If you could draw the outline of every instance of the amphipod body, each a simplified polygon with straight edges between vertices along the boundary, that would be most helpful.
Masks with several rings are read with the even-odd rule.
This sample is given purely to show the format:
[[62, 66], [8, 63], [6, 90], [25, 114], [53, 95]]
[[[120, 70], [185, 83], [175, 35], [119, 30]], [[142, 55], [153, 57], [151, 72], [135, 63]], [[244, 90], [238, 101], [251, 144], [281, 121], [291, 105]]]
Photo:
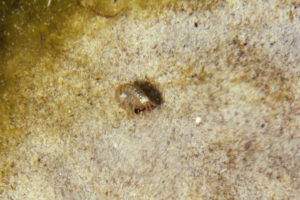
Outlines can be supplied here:
[[123, 109], [126, 110], [129, 115], [131, 115], [134, 113], [138, 113], [142, 111], [148, 111], [152, 110], [153, 105], [149, 99], [146, 95], [139, 87], [129, 83], [125, 83], [117, 87], [115, 93], [115, 98], [116, 100]]

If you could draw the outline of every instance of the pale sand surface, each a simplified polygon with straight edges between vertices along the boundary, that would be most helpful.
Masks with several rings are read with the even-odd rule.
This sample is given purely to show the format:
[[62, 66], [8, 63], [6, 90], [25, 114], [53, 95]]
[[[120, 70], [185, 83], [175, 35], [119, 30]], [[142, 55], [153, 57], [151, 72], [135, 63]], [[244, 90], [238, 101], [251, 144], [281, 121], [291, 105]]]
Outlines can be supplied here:
[[[112, 24], [102, 28], [103, 18], [97, 16], [88, 22], [84, 36], [80, 40], [66, 42], [66, 52], [57, 57], [41, 59], [40, 66], [31, 80], [31, 93], [33, 117], [25, 118], [29, 128], [23, 131], [27, 135], [22, 143], [8, 155], [8, 160], [14, 163], [10, 170], [7, 185], [0, 195], [0, 199], [193, 199], [297, 199], [300, 194], [299, 168], [300, 164], [300, 88], [300, 7], [294, 7], [290, 4], [282, 5], [277, 1], [242, 1], [234, 0], [221, 2], [212, 10], [195, 10], [184, 4], [181, 10], [166, 9], [158, 16], [145, 17], [150, 11], [132, 12], [122, 15]], [[121, 83], [147, 79], [156, 85], [163, 94], [164, 103], [153, 111], [127, 119], [124, 111], [118, 107], [114, 99], [114, 89]], [[38, 72], [50, 62], [53, 67], [52, 73]], [[195, 123], [196, 116], [202, 119], [200, 124]], [[291, 21], [290, 9], [295, 17]]]

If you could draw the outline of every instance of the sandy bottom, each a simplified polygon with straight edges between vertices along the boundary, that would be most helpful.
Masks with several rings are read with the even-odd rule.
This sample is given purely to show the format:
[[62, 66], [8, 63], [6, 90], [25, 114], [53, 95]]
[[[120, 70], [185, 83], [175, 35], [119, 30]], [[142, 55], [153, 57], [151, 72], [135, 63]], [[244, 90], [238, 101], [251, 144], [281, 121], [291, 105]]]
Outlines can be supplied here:
[[[280, 1], [233, 1], [221, 2], [212, 10], [195, 9], [183, 4], [181, 9], [166, 9], [159, 15], [148, 16], [150, 11], [130, 12], [119, 17], [117, 21], [102, 29], [103, 17], [96, 17], [86, 23], [89, 28], [81, 39], [74, 41], [67, 41], [64, 53], [54, 58], [42, 58], [33, 76], [27, 79], [23, 89], [30, 91], [28, 108], [32, 114], [24, 119], [28, 127], [24, 131], [24, 141], [10, 152], [7, 159], [12, 163], [6, 183], [0, 193], [0, 199], [191, 199], [296, 199], [300, 194], [300, 126], [300, 6], [280, 5]], [[114, 98], [114, 90], [121, 83], [147, 80], [157, 87], [163, 95], [164, 103], [152, 111], [127, 118], [125, 112], [117, 104]], [[54, 67], [51, 72], [43, 73], [43, 67], [50, 64]]]

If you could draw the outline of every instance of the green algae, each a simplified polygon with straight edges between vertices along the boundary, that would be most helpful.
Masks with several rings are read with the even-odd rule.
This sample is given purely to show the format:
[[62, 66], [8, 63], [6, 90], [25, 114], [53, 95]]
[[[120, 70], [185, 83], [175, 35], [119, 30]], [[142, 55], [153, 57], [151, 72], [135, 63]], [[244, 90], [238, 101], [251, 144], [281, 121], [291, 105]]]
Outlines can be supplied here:
[[26, 95], [29, 91], [24, 91], [24, 88], [30, 88], [30, 82], [24, 86], [23, 84], [28, 80], [35, 75], [33, 70], [41, 57], [46, 56], [52, 57], [62, 51], [62, 45], [65, 38], [74, 38], [80, 31], [76, 28], [71, 31], [67, 31], [64, 26], [71, 13], [77, 10], [76, 1], [54, 1], [51, 7], [47, 8], [44, 1], [3, 1], [1, 7], [1, 30], [0, 37], [2, 42], [0, 52], [1, 57], [0, 70], [0, 76], [1, 80], [0, 87], [0, 108], [1, 116], [0, 123], [1, 139], [0, 137], [1, 144], [0, 149], [3, 153], [3, 146], [11, 146], [11, 142], [18, 138], [20, 134], [18, 130], [23, 129], [24, 123], [20, 123], [25, 117], [29, 109], [26, 105], [28, 105], [28, 99]]
[[[36, 74], [36, 65], [42, 57], [54, 57], [64, 50], [63, 45], [65, 39], [74, 38], [78, 37], [82, 31], [81, 30], [82, 25], [74, 26], [70, 30], [70, 17], [72, 17], [72, 13], [79, 13], [84, 11], [78, 6], [77, 1], [73, 1], [55, 0], [48, 9], [45, 1], [2, 1], [0, 5], [0, 54], [1, 58], [0, 63], [0, 158], [1, 171], [0, 176], [0, 182], [5, 182], [4, 178], [7, 171], [11, 166], [11, 162], [6, 159], [7, 154], [22, 141], [22, 137], [24, 137], [31, 132], [23, 132], [29, 124], [26, 118], [34, 112], [32, 108], [32, 99], [30, 95], [37, 83], [32, 83]], [[45, 69], [38, 69], [39, 73], [50, 73], [52, 70], [52, 65], [44, 65]]]

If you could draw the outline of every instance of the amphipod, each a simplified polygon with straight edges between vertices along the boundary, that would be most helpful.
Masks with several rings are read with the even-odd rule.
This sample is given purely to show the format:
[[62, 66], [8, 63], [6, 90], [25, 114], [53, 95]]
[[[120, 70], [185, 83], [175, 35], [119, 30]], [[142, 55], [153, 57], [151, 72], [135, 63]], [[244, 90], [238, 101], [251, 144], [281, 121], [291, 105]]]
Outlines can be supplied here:
[[115, 93], [115, 98], [116, 100], [123, 109], [130, 115], [134, 113], [138, 114], [139, 112], [146, 111], [151, 111], [153, 106], [154, 106], [150, 100], [144, 92], [137, 86], [129, 83], [125, 83], [117, 87]]

